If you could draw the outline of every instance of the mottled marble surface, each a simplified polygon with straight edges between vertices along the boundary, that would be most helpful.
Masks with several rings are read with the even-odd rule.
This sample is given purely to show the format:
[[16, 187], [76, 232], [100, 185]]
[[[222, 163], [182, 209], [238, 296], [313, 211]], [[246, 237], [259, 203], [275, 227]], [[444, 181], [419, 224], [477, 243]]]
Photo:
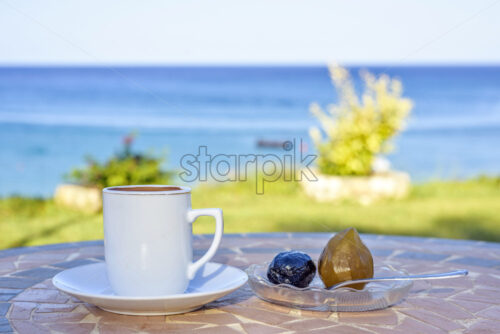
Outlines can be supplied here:
[[[363, 239], [374, 255], [376, 264], [389, 264], [412, 273], [438, 272], [466, 268], [471, 274], [465, 278], [416, 284], [405, 301], [385, 310], [355, 313], [338, 313], [303, 311], [267, 303], [256, 298], [247, 285], [235, 292], [192, 313], [168, 316], [130, 316], [108, 313], [58, 291], [51, 283], [51, 277], [64, 269], [103, 260], [103, 241], [60, 244], [0, 251], [0, 332], [43, 333], [164, 333], [192, 331], [196, 333], [290, 333], [294, 332], [335, 333], [500, 333], [500, 244], [470, 241], [371, 235], [362, 235]], [[316, 259], [330, 235], [322, 233], [273, 233], [269, 234], [225, 235], [221, 247], [213, 261], [229, 264], [243, 269], [253, 263], [268, 261], [279, 251], [291, 249], [304, 250]], [[196, 236], [194, 240], [195, 254], [202, 254], [211, 242], [211, 236]]]

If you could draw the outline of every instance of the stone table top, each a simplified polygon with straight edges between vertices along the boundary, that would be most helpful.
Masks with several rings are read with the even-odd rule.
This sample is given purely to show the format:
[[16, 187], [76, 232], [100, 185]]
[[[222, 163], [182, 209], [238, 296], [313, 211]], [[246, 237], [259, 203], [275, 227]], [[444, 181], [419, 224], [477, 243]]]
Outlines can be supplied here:
[[[0, 251], [0, 332], [39, 333], [170, 333], [192, 331], [196, 333], [288, 333], [299, 332], [322, 333], [498, 333], [500, 326], [500, 244], [472, 241], [373, 235], [361, 235], [374, 256], [375, 264], [389, 264], [412, 273], [439, 272], [464, 268], [470, 271], [469, 277], [442, 281], [438, 280], [415, 285], [406, 300], [388, 309], [367, 312], [339, 313], [304, 311], [271, 304], [258, 299], [246, 285], [237, 291], [188, 314], [165, 316], [131, 316], [109, 313], [60, 292], [52, 285], [51, 278], [60, 271], [85, 264], [103, 261], [103, 241], [81, 242], [12, 249]], [[303, 250], [316, 259], [331, 235], [322, 233], [272, 233], [268, 234], [225, 235], [222, 244], [213, 261], [244, 268], [252, 264], [271, 260], [277, 252], [292, 249]], [[203, 253], [211, 241], [211, 236], [194, 236], [195, 255]]]

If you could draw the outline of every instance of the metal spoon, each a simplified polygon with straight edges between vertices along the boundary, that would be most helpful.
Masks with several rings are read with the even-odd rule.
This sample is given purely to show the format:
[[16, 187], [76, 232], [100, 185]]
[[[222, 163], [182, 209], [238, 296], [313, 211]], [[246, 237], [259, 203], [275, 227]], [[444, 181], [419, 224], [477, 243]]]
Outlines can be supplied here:
[[362, 283], [376, 282], [385, 281], [396, 281], [419, 280], [444, 279], [449, 278], [453, 278], [460, 277], [468, 275], [468, 270], [458, 270], [449, 272], [432, 274], [411, 275], [405, 276], [377, 277], [365, 279], [361, 279], [346, 281], [337, 284], [325, 289], [331, 290], [353, 284]]

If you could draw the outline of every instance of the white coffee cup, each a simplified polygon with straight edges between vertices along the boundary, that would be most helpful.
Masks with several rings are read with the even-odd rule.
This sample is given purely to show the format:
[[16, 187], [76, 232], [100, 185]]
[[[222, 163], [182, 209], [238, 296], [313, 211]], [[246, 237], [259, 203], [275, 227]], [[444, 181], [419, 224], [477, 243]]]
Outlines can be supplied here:
[[[103, 189], [103, 206], [105, 257], [108, 277], [112, 288], [117, 295], [130, 296], [158, 296], [183, 293], [199, 269], [213, 257], [220, 243], [223, 232], [223, 217], [221, 209], [191, 209], [191, 189], [187, 187], [156, 185], [136, 185], [111, 187]], [[192, 263], [192, 223], [198, 216], [214, 216], [216, 224], [215, 234], [210, 249], [197, 261]]]

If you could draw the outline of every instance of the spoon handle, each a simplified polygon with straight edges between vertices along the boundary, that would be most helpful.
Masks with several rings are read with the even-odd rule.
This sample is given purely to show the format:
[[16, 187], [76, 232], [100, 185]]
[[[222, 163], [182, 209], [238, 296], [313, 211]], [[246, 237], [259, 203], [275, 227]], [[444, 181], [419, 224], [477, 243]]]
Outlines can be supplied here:
[[352, 280], [339, 283], [328, 288], [330, 290], [353, 284], [362, 283], [376, 282], [385, 281], [396, 281], [419, 280], [444, 279], [449, 278], [454, 278], [468, 275], [468, 270], [457, 270], [449, 272], [441, 273], [429, 274], [411, 275], [403, 276], [381, 277], [362, 279]]

